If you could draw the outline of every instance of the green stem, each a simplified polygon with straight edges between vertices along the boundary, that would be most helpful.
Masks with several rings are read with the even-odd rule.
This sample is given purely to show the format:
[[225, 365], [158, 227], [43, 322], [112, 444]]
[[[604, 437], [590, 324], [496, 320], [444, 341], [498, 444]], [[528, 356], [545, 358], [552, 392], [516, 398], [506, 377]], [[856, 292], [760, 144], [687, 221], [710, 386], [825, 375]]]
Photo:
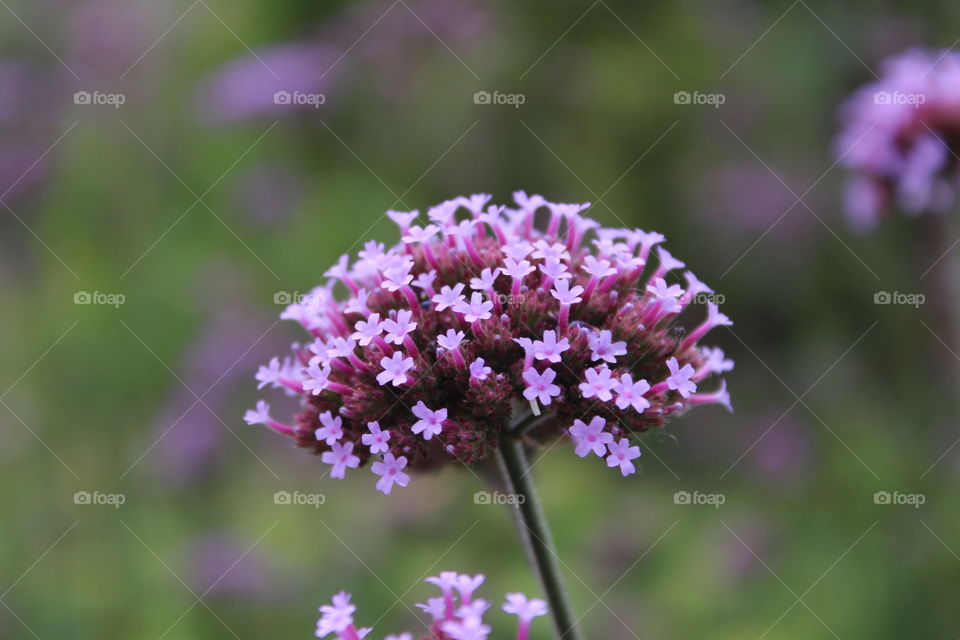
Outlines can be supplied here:
[[581, 640], [581, 635], [575, 627], [576, 621], [573, 615], [551, 534], [541, 505], [530, 477], [530, 468], [522, 443], [515, 433], [506, 432], [501, 439], [498, 455], [501, 471], [508, 491], [517, 497], [515, 511], [519, 531], [529, 561], [536, 572], [543, 588], [559, 639]]

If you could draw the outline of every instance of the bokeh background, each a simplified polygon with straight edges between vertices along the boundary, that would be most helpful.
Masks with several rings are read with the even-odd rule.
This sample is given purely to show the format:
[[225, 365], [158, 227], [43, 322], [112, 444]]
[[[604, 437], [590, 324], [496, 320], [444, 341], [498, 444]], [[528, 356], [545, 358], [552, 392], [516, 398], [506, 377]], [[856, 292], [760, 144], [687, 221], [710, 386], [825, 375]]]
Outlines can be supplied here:
[[[735, 325], [712, 336], [738, 363], [729, 377], [736, 413], [706, 407], [645, 440], [641, 473], [627, 479], [562, 447], [537, 455], [535, 472], [588, 638], [956, 638], [960, 633], [960, 522], [955, 489], [960, 469], [954, 344], [940, 256], [953, 241], [934, 218], [893, 216], [868, 236], [850, 232], [840, 207], [841, 178], [832, 148], [837, 106], [856, 87], [872, 79], [882, 58], [912, 46], [951, 47], [959, 36], [957, 3], [688, 0], [673, 3], [416, 0], [305, 3], [117, 0], [1, 0], [0, 5], [0, 364], [0, 502], [0, 638], [310, 638], [318, 607], [341, 587], [355, 593], [361, 623], [377, 622], [375, 636], [420, 627], [410, 604], [432, 593], [421, 577], [445, 568], [489, 574], [485, 595], [497, 601], [505, 591], [537, 592], [503, 506], [475, 504], [480, 478], [459, 468], [416, 479], [409, 489], [383, 498], [366, 472], [321, 482], [320, 462], [240, 418], [258, 396], [252, 377], [257, 365], [302, 337], [294, 325], [277, 321], [276, 294], [308, 291], [337, 257], [368, 239], [395, 241], [385, 209], [419, 209], [460, 194], [488, 192], [504, 203], [519, 188], [559, 201], [591, 201], [601, 222], [663, 231], [670, 250], [720, 293]], [[322, 507], [274, 504], [276, 491], [323, 493]], [[323, 105], [275, 105], [277, 90], [324, 94]], [[923, 305], [876, 305], [880, 291], [925, 294]], [[78, 490], [123, 495], [121, 506], [76, 504]], [[722, 496], [722, 506], [676, 504], [678, 491]], [[922, 496], [922, 506], [876, 504], [882, 491]], [[476, 104], [477, 91], [522, 96], [522, 104]], [[722, 104], [677, 104], [676, 92], [722, 97]], [[123, 304], [80, 304], [83, 293], [123, 297]], [[504, 633], [513, 621], [497, 610], [490, 619]]]

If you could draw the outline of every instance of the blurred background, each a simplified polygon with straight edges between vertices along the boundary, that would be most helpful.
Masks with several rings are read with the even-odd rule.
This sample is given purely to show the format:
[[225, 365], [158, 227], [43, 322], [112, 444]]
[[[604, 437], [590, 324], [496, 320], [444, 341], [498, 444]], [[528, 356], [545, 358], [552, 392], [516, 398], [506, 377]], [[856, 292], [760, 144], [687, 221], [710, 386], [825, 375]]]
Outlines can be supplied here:
[[[425, 208], [460, 194], [490, 192], [502, 203], [518, 188], [564, 202], [593, 201], [592, 215], [606, 224], [661, 231], [671, 250], [721, 295], [734, 326], [710, 336], [738, 363], [729, 377], [736, 413], [706, 407], [645, 440], [641, 473], [627, 479], [560, 446], [537, 457], [535, 471], [587, 638], [956, 638], [960, 633], [960, 520], [954, 492], [960, 468], [956, 394], [957, 345], [950, 338], [949, 303], [937, 285], [944, 238], [928, 217], [890, 216], [869, 236], [850, 232], [840, 208], [841, 171], [832, 152], [838, 103], [875, 74], [882, 59], [912, 46], [949, 47], [956, 43], [957, 3], [779, 1], [515, 3], [492, 0], [374, 0], [307, 3], [115, 0], [1, 0], [0, 5], [0, 363], [0, 500], [4, 506], [0, 558], [0, 638], [310, 638], [319, 606], [342, 588], [354, 592], [360, 623], [377, 625], [373, 637], [419, 627], [412, 604], [433, 594], [421, 578], [445, 568], [489, 574], [483, 594], [497, 603], [506, 591], [537, 593], [504, 507], [474, 503], [484, 484], [461, 468], [421, 477], [386, 499], [366, 473], [320, 482], [320, 462], [241, 417], [256, 399], [255, 367], [303, 336], [292, 323], [278, 323], [278, 294], [309, 291], [336, 258], [368, 239], [396, 241], [384, 210]], [[324, 494], [322, 506], [275, 504], [277, 491]], [[925, 305], [875, 305], [883, 291], [924, 294]], [[489, 617], [504, 638], [514, 622], [496, 609]], [[708, 498], [722, 505], [684, 504], [677, 491]], [[536, 638], [549, 638], [550, 623], [540, 620]]]

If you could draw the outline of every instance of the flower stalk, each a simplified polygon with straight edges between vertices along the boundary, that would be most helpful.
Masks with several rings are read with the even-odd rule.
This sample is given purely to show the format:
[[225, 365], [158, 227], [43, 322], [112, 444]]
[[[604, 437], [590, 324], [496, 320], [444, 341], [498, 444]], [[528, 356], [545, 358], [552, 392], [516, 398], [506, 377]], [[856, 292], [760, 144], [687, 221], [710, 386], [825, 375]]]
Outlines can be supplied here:
[[498, 461], [507, 491], [517, 497], [515, 515], [520, 535], [527, 557], [538, 577], [549, 605], [558, 638], [568, 640], [581, 640], [563, 577], [549, 526], [532, 481], [529, 465], [522, 441], [523, 423], [503, 433], [498, 450]]

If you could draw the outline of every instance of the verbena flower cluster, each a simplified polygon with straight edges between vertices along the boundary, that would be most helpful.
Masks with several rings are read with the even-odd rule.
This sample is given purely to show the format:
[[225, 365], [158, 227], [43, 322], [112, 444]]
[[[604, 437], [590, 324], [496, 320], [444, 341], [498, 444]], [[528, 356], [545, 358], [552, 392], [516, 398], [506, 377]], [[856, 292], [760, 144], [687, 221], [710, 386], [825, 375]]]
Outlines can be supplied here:
[[[400, 229], [401, 243], [390, 248], [368, 241], [353, 263], [346, 254], [326, 273], [327, 281], [287, 307], [280, 317], [297, 321], [314, 337], [312, 343], [293, 345], [290, 357], [273, 359], [255, 375], [261, 387], [271, 386], [301, 397], [302, 409], [292, 426], [273, 420], [264, 400], [245, 415], [248, 424], [263, 423], [319, 456], [337, 479], [368, 461], [383, 494], [410, 481], [407, 472], [457, 460], [468, 465], [492, 453], [505, 427], [522, 414], [542, 416], [536, 434], [569, 435], [581, 457], [595, 454], [625, 475], [635, 472], [634, 460], [640, 456], [634, 435], [665, 424], [670, 417], [699, 404], [716, 403], [731, 408], [724, 381], [705, 393], [698, 390], [704, 378], [733, 368], [720, 349], [697, 344], [711, 328], [732, 323], [708, 297], [712, 290], [689, 271], [683, 272], [684, 286], [669, 281], [685, 265], [660, 246], [663, 235], [622, 228], [604, 228], [582, 214], [589, 204], [557, 204], [517, 191], [515, 207], [489, 205], [490, 195], [459, 197], [430, 208], [423, 224], [417, 224], [418, 212], [386, 212]], [[699, 302], [706, 302], [706, 318], [691, 321], [689, 332], [676, 327], [676, 318]]]
[[[429, 635], [424, 636], [425, 640], [487, 640], [492, 628], [484, 622], [483, 618], [490, 605], [486, 600], [474, 597], [474, 593], [486, 578], [480, 574], [473, 576], [451, 572], [441, 572], [438, 576], [427, 578], [426, 582], [436, 585], [441, 591], [441, 596], [429, 599], [425, 604], [416, 605], [430, 616]], [[323, 638], [332, 635], [338, 640], [359, 640], [371, 632], [371, 628], [357, 628], [354, 624], [355, 605], [350, 602], [351, 594], [341, 592], [332, 597], [332, 603], [320, 607], [321, 617], [317, 622], [316, 637]], [[528, 599], [523, 593], [508, 593], [501, 610], [518, 617], [516, 640], [527, 640], [533, 619], [547, 614], [547, 604], [541, 599]], [[413, 640], [412, 633], [390, 634], [384, 640]]]
[[959, 176], [954, 152], [960, 148], [960, 54], [948, 51], [930, 51], [917, 49], [886, 60], [879, 79], [859, 89], [843, 106], [841, 112], [842, 128], [835, 145], [840, 163], [854, 172], [847, 184], [845, 198], [847, 211], [852, 225], [860, 229], [871, 229], [886, 210], [895, 205], [908, 212], [943, 211], [954, 204]]

